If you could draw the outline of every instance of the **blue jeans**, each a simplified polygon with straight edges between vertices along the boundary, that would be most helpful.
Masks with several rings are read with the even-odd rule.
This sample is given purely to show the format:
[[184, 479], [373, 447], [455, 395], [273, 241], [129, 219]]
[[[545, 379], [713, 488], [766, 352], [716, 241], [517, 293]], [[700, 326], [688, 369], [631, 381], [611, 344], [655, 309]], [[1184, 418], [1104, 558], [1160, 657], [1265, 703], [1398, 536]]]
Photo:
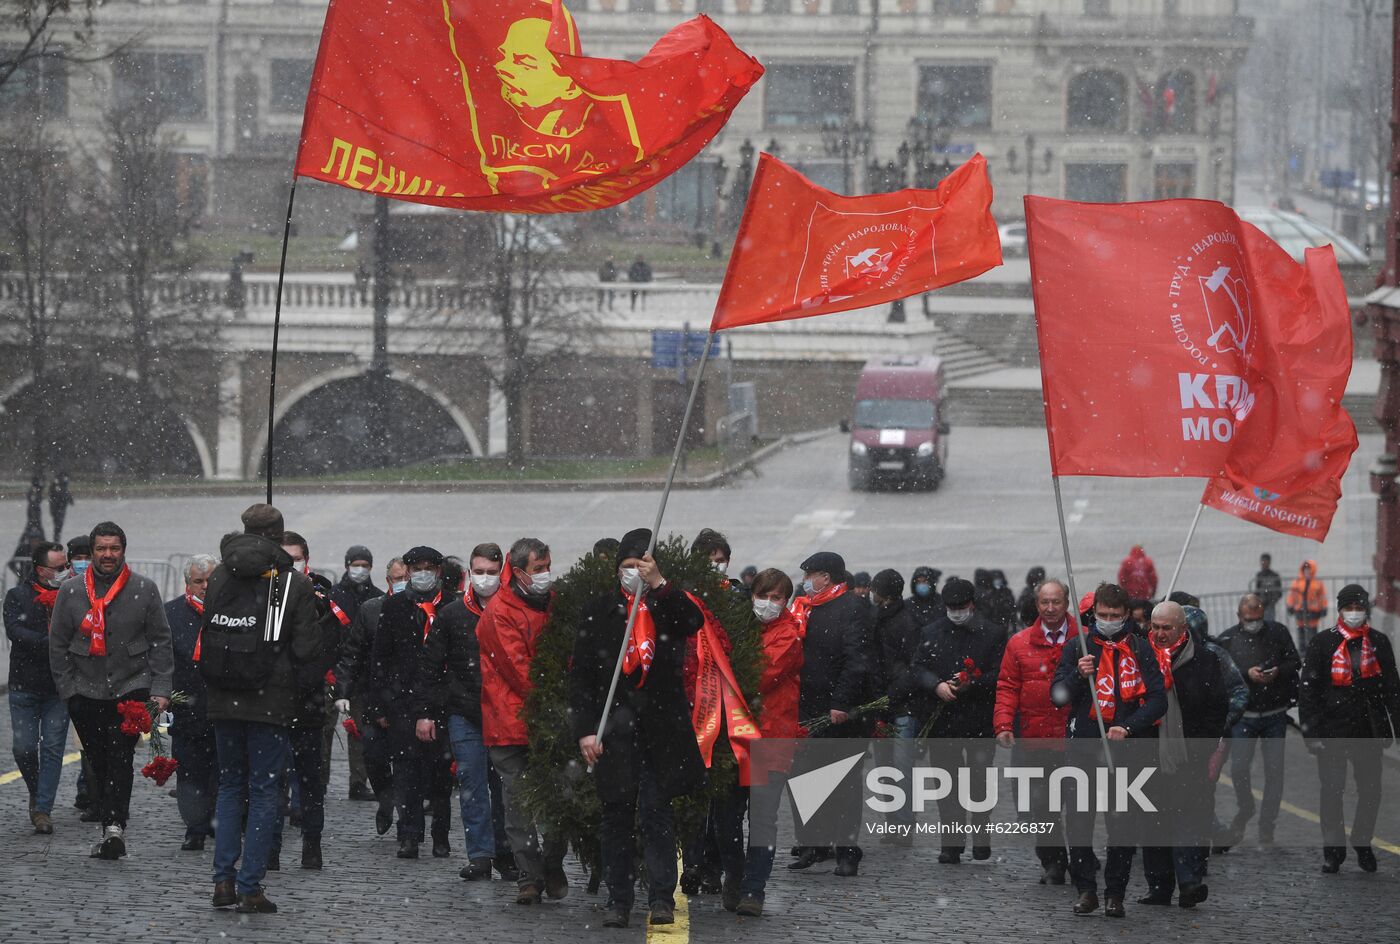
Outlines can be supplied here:
[[[220, 720], [214, 723], [220, 773], [217, 805], [213, 879], [216, 883], [235, 879], [238, 894], [253, 895], [260, 889], [279, 816], [279, 777], [286, 762], [289, 745], [287, 727], [262, 723]], [[245, 825], [244, 820], [244, 795], [247, 799]]]
[[57, 694], [45, 695], [22, 691], [10, 691], [9, 698], [12, 727], [13, 755], [25, 783], [34, 799], [35, 811], [47, 814], [52, 813], [61, 772], [68, 730], [69, 719], [66, 705]]
[[[787, 774], [771, 770], [766, 776], [767, 786], [750, 788], [748, 812], [749, 828], [749, 842], [740, 890], [742, 896], [755, 898], [760, 902], [764, 900], [766, 883], [770, 878], [774, 862], [777, 833], [777, 820]], [[768, 837], [772, 840], [761, 845], [754, 843], [764, 841], [758, 837]]]
[[1241, 828], [1252, 816], [1256, 807], [1251, 785], [1251, 770], [1256, 740], [1261, 741], [1264, 769], [1263, 803], [1260, 812], [1259, 827], [1267, 832], [1273, 829], [1279, 814], [1283, 789], [1287, 719], [1286, 713], [1282, 713], [1262, 718], [1242, 718], [1231, 730], [1231, 773], [1237, 802], [1236, 827]]
[[489, 756], [479, 727], [460, 714], [448, 717], [447, 728], [452, 754], [457, 766], [456, 774], [461, 820], [464, 830], [468, 859], [494, 858], [496, 853], [491, 797], [489, 785]]
[[189, 720], [177, 720], [171, 735], [172, 755], [179, 765], [176, 770], [176, 792], [177, 806], [185, 826], [185, 838], [202, 838], [213, 834], [213, 819], [219, 784], [219, 769], [214, 731], [211, 723]]

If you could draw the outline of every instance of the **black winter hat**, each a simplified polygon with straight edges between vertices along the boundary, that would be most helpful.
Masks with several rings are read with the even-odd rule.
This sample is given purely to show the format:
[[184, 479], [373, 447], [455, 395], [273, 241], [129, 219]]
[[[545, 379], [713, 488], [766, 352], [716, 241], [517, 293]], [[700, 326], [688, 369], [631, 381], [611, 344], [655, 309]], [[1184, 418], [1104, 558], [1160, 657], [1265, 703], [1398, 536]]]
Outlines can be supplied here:
[[281, 535], [285, 530], [283, 516], [280, 511], [270, 504], [258, 503], [248, 507], [242, 514], [241, 519], [245, 533], [271, 535]]
[[353, 545], [347, 549], [344, 562], [347, 567], [355, 560], [365, 560], [369, 565], [373, 566], [373, 557], [371, 551], [366, 547], [362, 545]]
[[959, 577], [950, 577], [945, 583], [941, 593], [941, 599], [947, 608], [962, 608], [972, 603], [975, 595], [975, 588], [971, 582]]
[[435, 566], [441, 566], [444, 561], [443, 555], [435, 549], [428, 546], [416, 546], [403, 554], [402, 559], [405, 566], [411, 566], [417, 563], [426, 562]]
[[91, 542], [88, 536], [84, 534], [71, 538], [67, 543], [67, 555], [70, 559], [79, 554], [91, 557]]
[[852, 586], [858, 588], [865, 587], [867, 588], [872, 586], [871, 579], [871, 575], [867, 572], [862, 571], [855, 573], [852, 577]]
[[913, 572], [911, 579], [910, 584], [923, 580], [929, 583], [931, 587], [936, 588], [938, 582], [943, 573], [937, 569], [930, 566], [918, 566]]
[[644, 558], [651, 540], [652, 533], [650, 529], [642, 528], [637, 528], [626, 533], [620, 540], [616, 558], [619, 563], [629, 558]]
[[833, 582], [841, 582], [846, 575], [846, 568], [844, 560], [839, 554], [829, 551], [821, 551], [810, 556], [800, 564], [800, 568], [805, 573], [827, 573]]
[[1369, 611], [1370, 607], [1369, 593], [1361, 585], [1351, 584], [1344, 587], [1337, 594], [1337, 604], [1338, 610], [1351, 606], [1361, 605]]
[[895, 569], [884, 569], [876, 574], [870, 582], [872, 592], [887, 600], [894, 600], [902, 597], [905, 583], [902, 576]]

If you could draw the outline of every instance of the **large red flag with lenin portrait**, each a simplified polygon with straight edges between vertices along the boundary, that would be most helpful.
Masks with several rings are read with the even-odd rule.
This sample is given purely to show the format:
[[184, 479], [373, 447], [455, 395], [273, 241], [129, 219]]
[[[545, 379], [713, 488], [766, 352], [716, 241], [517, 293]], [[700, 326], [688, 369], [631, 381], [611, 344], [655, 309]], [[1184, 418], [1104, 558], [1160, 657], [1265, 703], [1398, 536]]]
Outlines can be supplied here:
[[655, 185], [694, 157], [715, 135], [764, 70], [707, 17], [700, 15], [671, 29], [637, 62], [583, 56], [575, 22], [560, 0], [330, 0], [309, 92], [295, 174], [418, 203], [474, 210], [545, 213], [585, 211], [615, 205]]
[[817, 186], [795, 170], [767, 153], [761, 155], [712, 322], [710, 331], [852, 310], [887, 303], [974, 277], [1002, 263], [997, 225], [991, 213], [992, 190], [984, 158], [979, 154], [954, 171], [933, 190], [910, 189], [859, 196], [842, 196]]
[[1287, 523], [1295, 533], [1325, 534], [1343, 474], [1357, 445], [1355, 426], [1340, 404], [1353, 361], [1346, 292], [1330, 247], [1308, 250], [1302, 264], [1223, 204], [1196, 199], [1124, 204], [1086, 204], [1027, 196], [1028, 239], [1052, 466], [1055, 475], [1178, 476], [1212, 478], [1202, 502], [1271, 527]]

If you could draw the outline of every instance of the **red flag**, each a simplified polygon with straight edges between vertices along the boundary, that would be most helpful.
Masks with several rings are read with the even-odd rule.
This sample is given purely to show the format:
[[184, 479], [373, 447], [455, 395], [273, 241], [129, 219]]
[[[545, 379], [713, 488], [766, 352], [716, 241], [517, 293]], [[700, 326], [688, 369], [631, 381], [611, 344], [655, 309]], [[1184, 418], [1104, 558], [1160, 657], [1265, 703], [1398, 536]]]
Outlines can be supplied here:
[[1194, 199], [1094, 206], [1029, 196], [1026, 201], [1033, 284], [1052, 465], [1056, 475], [1213, 476], [1225, 472], [1242, 485], [1294, 496], [1340, 476], [1355, 445], [1354, 430], [1340, 405], [1352, 359], [1345, 293], [1330, 250], [1310, 250], [1306, 265], [1297, 263], [1275, 243], [1222, 204]]
[[1002, 262], [997, 226], [991, 214], [992, 191], [983, 157], [978, 154], [943, 180], [935, 190], [910, 189], [855, 197], [838, 195], [815, 185], [793, 169], [767, 153], [761, 155], [710, 330], [794, 319], [878, 305], [972, 278]]
[[584, 57], [573, 18], [557, 0], [331, 0], [308, 96], [296, 166], [299, 175], [411, 201], [466, 209], [547, 213], [591, 210], [615, 205], [651, 187], [689, 161], [712, 139], [763, 70], [756, 60], [739, 50], [721, 28], [702, 15], [676, 26], [637, 62]]
[[1225, 476], [1217, 476], [1209, 481], [1201, 500], [1202, 504], [1242, 519], [1280, 532], [1321, 542], [1325, 539], [1341, 495], [1340, 485], [1334, 481], [1328, 480], [1315, 488], [1286, 498], [1278, 493], [1259, 488], [1237, 487]]

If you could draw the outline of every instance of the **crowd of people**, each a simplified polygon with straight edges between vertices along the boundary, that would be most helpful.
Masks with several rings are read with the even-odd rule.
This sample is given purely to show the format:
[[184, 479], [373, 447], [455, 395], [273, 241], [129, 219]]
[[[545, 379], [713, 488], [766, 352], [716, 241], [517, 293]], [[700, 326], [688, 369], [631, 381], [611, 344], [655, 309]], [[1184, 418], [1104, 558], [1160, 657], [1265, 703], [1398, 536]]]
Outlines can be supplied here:
[[[27, 579], [4, 598], [14, 753], [29, 794], [33, 830], [49, 835], [70, 720], [84, 750], [77, 803], [100, 831], [91, 856], [110, 861], [126, 856], [138, 726], [132, 705], [169, 713], [183, 851], [198, 852], [213, 838], [212, 906], [247, 913], [275, 913], [262, 882], [279, 867], [286, 829], [300, 830], [300, 867], [320, 870], [331, 752], [338, 730], [347, 733], [350, 799], [372, 803], [375, 833], [396, 829], [398, 858], [450, 857], [453, 788], [465, 840], [464, 881], [509, 880], [522, 907], [569, 895], [565, 839], [544, 828], [521, 795], [532, 743], [523, 715], [539, 638], [552, 613], [556, 565], [544, 540], [524, 536], [507, 547], [480, 542], [462, 559], [419, 545], [386, 562], [380, 590], [370, 549], [350, 546], [337, 582], [311, 570], [309, 546], [272, 505], [251, 505], [214, 555], [189, 558], [183, 594], [165, 602], [155, 584], [127, 567], [124, 529], [108, 521], [66, 544], [36, 544]], [[1388, 637], [1371, 629], [1368, 592], [1350, 584], [1335, 595], [1336, 625], [1322, 626], [1329, 602], [1309, 563], [1286, 600], [1313, 632], [1298, 641], [1272, 615], [1283, 590], [1266, 557], [1231, 626], [1213, 637], [1196, 599], [1180, 591], [1159, 602], [1152, 561], [1135, 547], [1118, 576], [1074, 602], [1067, 584], [1034, 567], [1018, 599], [999, 570], [976, 571], [973, 581], [919, 566], [907, 582], [896, 570], [851, 574], [840, 554], [826, 549], [802, 561], [800, 584], [778, 568], [750, 568], [721, 587], [743, 599], [761, 626], [760, 738], [870, 738], [879, 723], [901, 742], [932, 737], [938, 766], [988, 767], [999, 745], [1030, 766], [1095, 765], [1106, 742], [1152, 755], [1164, 771], [1172, 845], [1143, 848], [1144, 904], [1194, 907], [1206, 900], [1209, 850], [1239, 843], [1257, 812], [1257, 840], [1271, 844], [1281, 804], [1288, 710], [1296, 705], [1306, 746], [1318, 758], [1323, 872], [1337, 873], [1352, 848], [1361, 869], [1377, 870], [1371, 843], [1380, 801], [1381, 752], [1400, 729], [1400, 679]], [[592, 549], [615, 569], [615, 583], [579, 611], [567, 679], [567, 729], [598, 787], [601, 856], [591, 882], [607, 884], [605, 927], [628, 927], [635, 901], [639, 839], [650, 923], [673, 922], [675, 891], [719, 894], [727, 911], [759, 917], [777, 854], [773, 843], [745, 843], [744, 835], [774, 834], [780, 792], [737, 786], [712, 800], [703, 829], [683, 842], [668, 801], [703, 788], [711, 755], [696, 744], [697, 654], [728, 646], [723, 628], [693, 588], [674, 585], [650, 552], [651, 533], [640, 528]], [[1056, 824], [1036, 842], [1042, 884], [1074, 886], [1073, 914], [1085, 915], [1102, 912], [1121, 919], [1136, 849], [1113, 814], [1105, 814], [1106, 861], [1094, 851], [1095, 813], [1053, 815], [1042, 791], [1027, 815]], [[833, 859], [835, 875], [856, 878], [864, 852], [854, 836], [845, 846], [794, 846], [788, 869], [804, 870]], [[1233, 820], [1216, 824], [1210, 785], [1228, 752], [1237, 803]], [[722, 534], [705, 528], [690, 547], [726, 575], [732, 551]], [[938, 863], [957, 866], [967, 852], [966, 832], [942, 832]], [[1341, 805], [1349, 765], [1359, 800], [1348, 834]], [[939, 821], [978, 824], [952, 797], [939, 803]], [[1263, 751], [1263, 801], [1256, 806], [1250, 772], [1256, 747]], [[972, 832], [971, 858], [991, 858], [989, 835]]]

